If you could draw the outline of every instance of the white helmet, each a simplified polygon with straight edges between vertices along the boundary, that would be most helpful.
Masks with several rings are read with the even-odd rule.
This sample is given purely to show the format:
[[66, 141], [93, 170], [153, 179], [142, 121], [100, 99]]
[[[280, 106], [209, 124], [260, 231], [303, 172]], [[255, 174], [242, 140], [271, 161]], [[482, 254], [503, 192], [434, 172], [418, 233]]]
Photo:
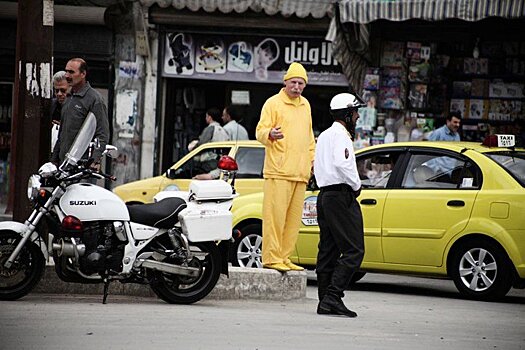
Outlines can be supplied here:
[[340, 93], [333, 97], [330, 103], [330, 111], [334, 111], [346, 109], [355, 109], [360, 108], [365, 106], [364, 102], [359, 96], [348, 93]]

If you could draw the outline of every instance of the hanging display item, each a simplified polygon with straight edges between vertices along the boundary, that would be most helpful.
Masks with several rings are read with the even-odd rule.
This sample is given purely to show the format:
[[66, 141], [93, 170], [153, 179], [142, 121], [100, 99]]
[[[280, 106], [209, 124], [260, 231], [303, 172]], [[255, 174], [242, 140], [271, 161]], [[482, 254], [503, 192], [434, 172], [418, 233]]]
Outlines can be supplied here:
[[235, 35], [226, 34], [220, 36], [214, 35], [179, 33], [166, 33], [166, 41], [162, 75], [166, 77], [212, 80], [273, 83], [281, 83], [284, 72], [292, 62], [300, 62], [308, 70], [309, 85], [348, 86], [347, 80], [342, 72], [342, 68], [332, 55], [332, 43], [325, 40], [321, 37], [302, 37]]

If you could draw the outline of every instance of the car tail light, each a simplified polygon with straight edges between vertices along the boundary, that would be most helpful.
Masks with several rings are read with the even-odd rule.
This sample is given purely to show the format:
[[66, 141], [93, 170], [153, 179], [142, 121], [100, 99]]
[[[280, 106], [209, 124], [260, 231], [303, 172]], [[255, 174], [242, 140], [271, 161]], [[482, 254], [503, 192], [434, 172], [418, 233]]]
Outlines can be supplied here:
[[238, 170], [238, 166], [236, 162], [232, 157], [225, 155], [223, 155], [219, 160], [218, 164], [218, 168], [222, 170], [229, 171], [236, 171]]

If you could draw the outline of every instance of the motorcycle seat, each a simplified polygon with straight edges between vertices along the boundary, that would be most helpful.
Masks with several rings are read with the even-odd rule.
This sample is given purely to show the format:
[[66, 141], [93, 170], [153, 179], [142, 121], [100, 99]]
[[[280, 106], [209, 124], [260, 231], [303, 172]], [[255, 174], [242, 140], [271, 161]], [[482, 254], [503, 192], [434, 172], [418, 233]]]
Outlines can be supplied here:
[[173, 227], [178, 221], [178, 214], [187, 206], [185, 201], [182, 198], [173, 197], [167, 198], [155, 203], [135, 205], [127, 205], [131, 221], [142, 224], [155, 227], [168, 229]]

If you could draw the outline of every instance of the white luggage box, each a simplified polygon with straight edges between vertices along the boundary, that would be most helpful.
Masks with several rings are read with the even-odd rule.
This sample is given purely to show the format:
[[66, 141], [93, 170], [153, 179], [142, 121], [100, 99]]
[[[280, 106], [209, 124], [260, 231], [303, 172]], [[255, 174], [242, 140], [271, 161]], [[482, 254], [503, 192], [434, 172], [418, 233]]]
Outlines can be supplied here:
[[220, 180], [197, 180], [191, 182], [189, 187], [190, 195], [191, 196], [192, 192], [195, 196], [195, 200], [202, 201], [217, 199], [227, 199], [232, 197], [232, 188], [226, 181]]
[[183, 233], [187, 235], [189, 241], [195, 242], [226, 240], [232, 238], [232, 215], [230, 211], [221, 211], [205, 208], [207, 209], [186, 208], [179, 213], [179, 221], [182, 227]]

